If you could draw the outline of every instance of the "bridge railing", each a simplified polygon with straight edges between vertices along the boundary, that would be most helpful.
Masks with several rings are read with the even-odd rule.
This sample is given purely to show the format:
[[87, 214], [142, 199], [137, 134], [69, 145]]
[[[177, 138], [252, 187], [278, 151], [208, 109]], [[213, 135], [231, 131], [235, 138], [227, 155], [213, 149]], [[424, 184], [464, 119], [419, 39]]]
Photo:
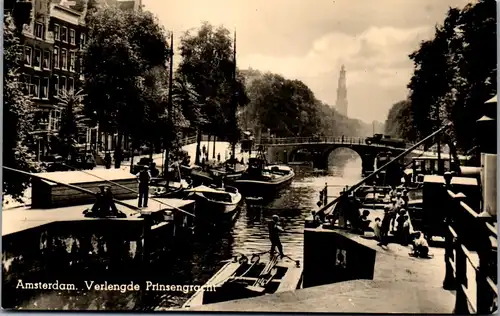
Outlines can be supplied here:
[[481, 216], [464, 202], [466, 196], [461, 193], [456, 194], [452, 192], [450, 187], [446, 193], [447, 197], [446, 218], [447, 228], [445, 240], [445, 257], [446, 273], [443, 288], [450, 290], [456, 290], [455, 314], [493, 314], [498, 310], [497, 267], [497, 239], [496, 218]]
[[[331, 143], [353, 145], [366, 145], [366, 137], [327, 136], [325, 137], [289, 137], [279, 138], [267, 137], [261, 138], [259, 144], [262, 145], [278, 145], [301, 144], [314, 144]], [[392, 146], [383, 144], [371, 143], [370, 142], [370, 146], [387, 148]], [[415, 144], [412, 142], [406, 142], [404, 148], [410, 148]]]

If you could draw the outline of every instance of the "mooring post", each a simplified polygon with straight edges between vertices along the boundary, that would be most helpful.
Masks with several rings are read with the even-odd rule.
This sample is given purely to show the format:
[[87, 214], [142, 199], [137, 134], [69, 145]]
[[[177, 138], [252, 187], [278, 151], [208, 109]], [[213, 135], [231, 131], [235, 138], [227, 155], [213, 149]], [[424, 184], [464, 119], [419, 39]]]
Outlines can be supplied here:
[[323, 205], [326, 205], [328, 202], [328, 187], [327, 182], [325, 182], [324, 193], [324, 198]]

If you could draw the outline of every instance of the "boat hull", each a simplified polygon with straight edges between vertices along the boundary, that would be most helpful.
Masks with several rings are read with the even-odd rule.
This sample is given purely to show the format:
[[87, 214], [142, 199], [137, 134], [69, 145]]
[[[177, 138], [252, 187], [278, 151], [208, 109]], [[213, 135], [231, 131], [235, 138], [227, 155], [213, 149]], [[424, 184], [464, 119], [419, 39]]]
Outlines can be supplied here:
[[231, 221], [235, 219], [239, 209], [239, 205], [241, 201], [241, 194], [238, 194], [238, 196], [233, 203], [227, 203], [211, 200], [199, 195], [195, 195], [196, 207], [196, 217], [198, 222], [212, 223], [223, 222]]
[[283, 189], [289, 186], [294, 178], [294, 173], [282, 177], [273, 181], [257, 180], [247, 179], [241, 178], [233, 182], [233, 186], [237, 187], [240, 192], [245, 196], [264, 197], [262, 198], [272, 197], [276, 195]]

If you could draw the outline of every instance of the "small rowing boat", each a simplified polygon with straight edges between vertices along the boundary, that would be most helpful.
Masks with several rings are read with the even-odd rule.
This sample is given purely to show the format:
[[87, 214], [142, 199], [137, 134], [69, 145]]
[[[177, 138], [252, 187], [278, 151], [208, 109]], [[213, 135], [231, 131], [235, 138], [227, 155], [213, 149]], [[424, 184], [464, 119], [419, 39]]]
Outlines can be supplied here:
[[197, 291], [182, 307], [188, 308], [202, 305], [264, 295], [288, 291], [292, 291], [301, 287], [302, 283], [302, 269], [299, 262], [293, 260], [288, 257], [281, 258], [276, 255], [269, 255], [264, 258], [259, 254], [253, 254], [250, 259], [243, 255], [239, 258], [235, 257], [231, 261], [227, 263], [202, 287], [204, 290]]

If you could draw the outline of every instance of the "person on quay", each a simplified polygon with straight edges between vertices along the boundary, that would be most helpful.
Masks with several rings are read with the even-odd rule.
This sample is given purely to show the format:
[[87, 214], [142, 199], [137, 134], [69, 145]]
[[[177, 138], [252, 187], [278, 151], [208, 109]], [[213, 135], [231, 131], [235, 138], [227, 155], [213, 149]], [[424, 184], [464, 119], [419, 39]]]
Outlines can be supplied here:
[[220, 164], [221, 157], [220, 153], [218, 153], [217, 156], [217, 160]]
[[370, 226], [373, 230], [376, 240], [381, 241], [381, 234], [382, 222], [380, 218], [378, 217], [376, 217], [373, 223], [370, 223]]
[[112, 160], [111, 156], [109, 152], [108, 151], [105, 155], [104, 159], [105, 163], [105, 165], [106, 169], [110, 169], [111, 168]]
[[146, 209], [148, 205], [149, 189], [149, 184], [152, 177], [151, 176], [150, 171], [146, 168], [148, 167], [143, 167], [142, 169], [136, 176], [138, 180], [139, 184], [139, 195], [138, 206], [140, 209], [143, 205], [143, 200], [144, 202], [144, 206]]
[[410, 253], [410, 255], [421, 258], [428, 258], [429, 256], [429, 245], [422, 232], [416, 232], [416, 237], [413, 242], [413, 253]]
[[278, 248], [279, 253], [282, 259], [284, 257], [283, 248], [280, 239], [280, 233], [285, 231], [283, 229], [279, 224], [279, 216], [277, 215], [273, 215], [272, 217], [272, 221], [269, 222], [269, 235], [271, 243], [271, 250], [270, 252], [273, 256], [275, 252], [275, 248]]
[[407, 189], [404, 189], [402, 193], [402, 199], [404, 203], [403, 208], [407, 209], [408, 207], [409, 200], [408, 191]]
[[392, 199], [391, 203], [392, 204], [388, 206], [388, 215], [390, 218], [390, 223], [389, 228], [393, 227], [392, 228], [392, 230], [395, 230], [396, 223], [396, 219], [400, 208], [398, 207], [396, 199]]
[[392, 219], [391, 208], [390, 206], [385, 206], [384, 211], [384, 215], [380, 228], [380, 244], [378, 245], [383, 245], [387, 246], [388, 244], [388, 236]]
[[315, 227], [317, 227], [321, 225], [322, 223], [322, 221], [320, 217], [317, 213], [316, 211], [312, 211], [311, 214], [313, 219], [313, 223]]

